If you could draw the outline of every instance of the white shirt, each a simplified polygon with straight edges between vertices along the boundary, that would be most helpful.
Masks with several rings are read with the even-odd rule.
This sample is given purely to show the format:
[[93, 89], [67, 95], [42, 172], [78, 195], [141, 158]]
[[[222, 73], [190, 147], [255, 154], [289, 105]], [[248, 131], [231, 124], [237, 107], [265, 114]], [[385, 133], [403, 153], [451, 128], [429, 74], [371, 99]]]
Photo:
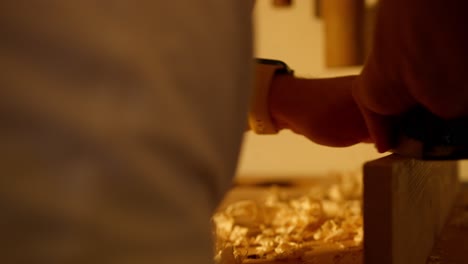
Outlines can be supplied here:
[[252, 49], [251, 36], [251, 1], [183, 0], [174, 1], [140, 0], [119, 0], [109, 1], [17, 0], [0, 3], [0, 173], [0, 257], [2, 263], [172, 263], [209, 263], [212, 259], [210, 216], [228, 186], [235, 171], [242, 135], [245, 126], [251, 76]]

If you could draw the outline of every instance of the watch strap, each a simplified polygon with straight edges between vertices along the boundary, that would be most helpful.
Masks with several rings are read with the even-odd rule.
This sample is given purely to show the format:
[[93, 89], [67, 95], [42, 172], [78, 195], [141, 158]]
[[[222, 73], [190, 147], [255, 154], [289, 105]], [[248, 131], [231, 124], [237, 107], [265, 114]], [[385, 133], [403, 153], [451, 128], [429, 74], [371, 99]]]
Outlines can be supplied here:
[[252, 95], [250, 109], [248, 119], [251, 130], [258, 134], [277, 134], [278, 130], [270, 113], [269, 106], [269, 97], [270, 89], [273, 79], [278, 71], [283, 69], [282, 65], [267, 64], [255, 63], [255, 77], [254, 90]]

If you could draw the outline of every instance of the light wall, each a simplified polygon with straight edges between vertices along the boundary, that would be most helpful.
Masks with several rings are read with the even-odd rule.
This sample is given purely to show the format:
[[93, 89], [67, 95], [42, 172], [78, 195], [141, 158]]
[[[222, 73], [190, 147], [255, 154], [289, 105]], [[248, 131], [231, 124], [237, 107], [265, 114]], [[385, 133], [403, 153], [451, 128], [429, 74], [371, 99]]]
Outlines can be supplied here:
[[[313, 1], [295, 1], [291, 7], [285, 8], [276, 8], [271, 5], [272, 1], [258, 0], [254, 11], [255, 25], [255, 51], [257, 57], [271, 58], [283, 60], [289, 64], [295, 71], [296, 75], [303, 77], [321, 77], [356, 74], [360, 71], [359, 67], [331, 70], [324, 67], [322, 21], [314, 16], [314, 10]], [[368, 144], [361, 144], [347, 148], [331, 148], [317, 145], [300, 136], [287, 131], [274, 136], [259, 136], [248, 132], [245, 138], [238, 175], [251, 177], [256, 176], [316, 175], [323, 175], [331, 171], [352, 171], [359, 170], [364, 162], [382, 156], [377, 154], [373, 146]], [[462, 173], [467, 175], [468, 169], [467, 164], [462, 164]]]

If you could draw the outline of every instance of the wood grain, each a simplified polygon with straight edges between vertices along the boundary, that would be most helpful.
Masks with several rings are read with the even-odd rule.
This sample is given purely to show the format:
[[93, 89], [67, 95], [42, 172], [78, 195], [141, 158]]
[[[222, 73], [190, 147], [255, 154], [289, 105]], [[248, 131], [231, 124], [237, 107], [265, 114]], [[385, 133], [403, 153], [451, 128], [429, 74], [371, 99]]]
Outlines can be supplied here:
[[462, 186], [460, 194], [456, 200], [455, 206], [450, 217], [428, 259], [427, 264], [463, 264], [468, 263], [468, 218], [468, 183], [466, 183]]
[[459, 187], [456, 161], [422, 161], [404, 158], [395, 155], [391, 155], [380, 159], [366, 163], [364, 167], [364, 260], [366, 264], [425, 264], [428, 257], [454, 203]]

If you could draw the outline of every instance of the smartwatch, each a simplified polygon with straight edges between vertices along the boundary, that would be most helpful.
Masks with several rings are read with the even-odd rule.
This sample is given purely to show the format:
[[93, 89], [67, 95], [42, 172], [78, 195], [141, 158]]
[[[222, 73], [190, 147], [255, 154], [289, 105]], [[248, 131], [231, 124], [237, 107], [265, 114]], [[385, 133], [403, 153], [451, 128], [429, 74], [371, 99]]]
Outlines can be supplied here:
[[279, 131], [271, 116], [269, 108], [269, 98], [270, 90], [274, 77], [278, 75], [292, 75], [295, 73], [288, 66], [287, 64], [281, 61], [269, 59], [257, 58], [255, 61], [255, 77], [254, 90], [252, 94], [250, 109], [248, 117], [249, 126], [252, 131], [257, 134], [277, 134]]

